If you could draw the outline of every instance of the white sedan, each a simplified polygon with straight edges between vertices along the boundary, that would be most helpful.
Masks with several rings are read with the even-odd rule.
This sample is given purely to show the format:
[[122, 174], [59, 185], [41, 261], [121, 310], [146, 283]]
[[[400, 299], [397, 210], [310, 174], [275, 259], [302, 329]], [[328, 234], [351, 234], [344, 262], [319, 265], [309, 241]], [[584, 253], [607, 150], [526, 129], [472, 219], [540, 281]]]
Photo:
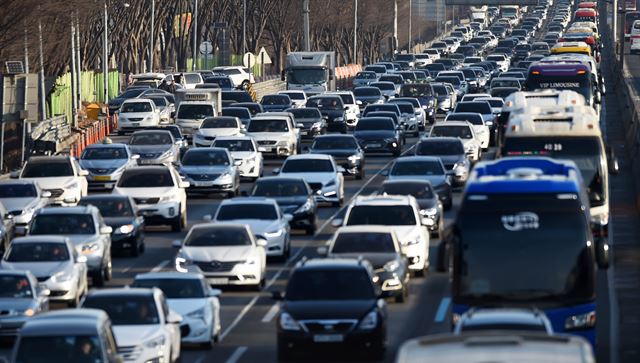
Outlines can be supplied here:
[[219, 116], [215, 117], [211, 117], [205, 118], [200, 127], [193, 134], [193, 147], [207, 147], [211, 146], [215, 139], [222, 136], [228, 137], [229, 136], [241, 136], [244, 128], [239, 118], [231, 116]]
[[132, 287], [150, 288], [157, 287], [163, 291], [167, 299], [167, 303], [170, 309], [183, 316], [183, 325], [189, 325], [189, 334], [182, 337], [182, 342], [199, 344], [208, 349], [212, 348], [213, 344], [219, 341], [221, 331], [220, 314], [220, 304], [218, 296], [222, 294], [220, 290], [210, 288], [204, 276], [196, 273], [160, 272], [152, 272], [135, 276]]
[[344, 168], [337, 166], [332, 156], [320, 154], [304, 154], [290, 156], [286, 159], [281, 169], [279, 168], [274, 169], [273, 173], [281, 176], [294, 177], [300, 177], [305, 179], [314, 192], [316, 200], [319, 202], [331, 203], [334, 207], [341, 206], [344, 200], [344, 178], [343, 176]]
[[213, 142], [212, 147], [226, 148], [230, 153], [235, 162], [238, 163], [237, 170], [242, 178], [249, 178], [255, 181], [256, 180], [263, 175], [264, 166], [262, 153], [258, 151], [258, 147], [254, 139], [248, 136], [242, 136], [238, 137], [219, 137]]

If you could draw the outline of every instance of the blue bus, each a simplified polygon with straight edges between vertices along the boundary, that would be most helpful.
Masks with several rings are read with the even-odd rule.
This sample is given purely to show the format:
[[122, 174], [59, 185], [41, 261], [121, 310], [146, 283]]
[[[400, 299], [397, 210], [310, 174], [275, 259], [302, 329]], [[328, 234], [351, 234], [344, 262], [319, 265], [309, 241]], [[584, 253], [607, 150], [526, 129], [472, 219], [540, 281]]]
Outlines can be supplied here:
[[608, 246], [605, 239], [594, 240], [590, 227], [589, 202], [579, 171], [574, 162], [543, 157], [512, 157], [477, 164], [467, 183], [460, 211], [445, 237], [446, 255], [452, 275], [453, 321], [471, 307], [536, 307], [546, 313], [552, 324], [555, 332], [576, 334], [588, 339], [595, 348], [596, 300], [596, 276], [598, 268], [608, 268]]

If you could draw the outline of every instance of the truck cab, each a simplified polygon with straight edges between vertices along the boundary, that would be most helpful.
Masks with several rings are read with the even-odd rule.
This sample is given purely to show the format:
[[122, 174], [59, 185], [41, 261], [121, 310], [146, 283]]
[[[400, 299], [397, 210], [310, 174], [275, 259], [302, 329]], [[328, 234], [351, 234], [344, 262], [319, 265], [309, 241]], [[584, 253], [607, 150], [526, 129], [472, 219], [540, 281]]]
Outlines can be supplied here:
[[333, 91], [336, 89], [335, 80], [335, 52], [292, 52], [287, 55], [286, 66], [282, 74], [282, 80], [287, 82], [287, 90], [302, 90], [306, 92], [309, 97], [327, 91]]
[[175, 122], [181, 129], [184, 136], [190, 139], [195, 131], [200, 128], [203, 121], [206, 117], [217, 117], [221, 112], [221, 89], [189, 89], [187, 90], [177, 90], [175, 95], [176, 97], [176, 109]]

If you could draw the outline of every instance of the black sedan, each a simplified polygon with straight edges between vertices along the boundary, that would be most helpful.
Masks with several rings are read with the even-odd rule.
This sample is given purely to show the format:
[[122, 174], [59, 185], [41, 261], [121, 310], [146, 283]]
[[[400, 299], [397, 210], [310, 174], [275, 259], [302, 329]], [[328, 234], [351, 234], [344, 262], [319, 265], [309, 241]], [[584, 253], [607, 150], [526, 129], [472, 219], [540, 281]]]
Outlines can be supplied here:
[[317, 204], [312, 190], [303, 178], [281, 177], [265, 177], [258, 179], [253, 188], [251, 194], [252, 196], [270, 198], [276, 201], [284, 213], [294, 216], [289, 223], [292, 228], [305, 230], [307, 235], [313, 235], [316, 230], [316, 224]]
[[354, 175], [356, 179], [363, 179], [365, 175], [365, 158], [364, 151], [360, 146], [356, 138], [351, 135], [325, 135], [316, 137], [308, 152], [310, 153], [332, 155], [337, 165], [342, 166], [349, 175]]
[[145, 247], [144, 240], [144, 218], [137, 215], [137, 207], [131, 197], [120, 195], [102, 195], [85, 196], [80, 200], [79, 205], [94, 205], [100, 212], [106, 224], [112, 228], [111, 241], [112, 254], [121, 253], [128, 253], [135, 257], [144, 252]]
[[312, 97], [307, 100], [306, 107], [311, 108], [317, 108], [326, 120], [327, 124], [327, 131], [334, 132], [346, 133], [348, 129], [346, 121], [346, 113], [347, 108], [344, 104], [341, 97], [336, 95], [321, 95]]
[[400, 156], [402, 149], [402, 137], [401, 126], [396, 127], [393, 120], [387, 117], [365, 117], [360, 119], [354, 131], [353, 135], [357, 140], [361, 148], [366, 152], [391, 152], [395, 157]]
[[300, 130], [300, 137], [303, 139], [313, 139], [315, 136], [325, 134], [327, 127], [327, 123], [320, 111], [316, 108], [308, 108], [290, 108], [285, 111], [293, 114], [296, 125]]

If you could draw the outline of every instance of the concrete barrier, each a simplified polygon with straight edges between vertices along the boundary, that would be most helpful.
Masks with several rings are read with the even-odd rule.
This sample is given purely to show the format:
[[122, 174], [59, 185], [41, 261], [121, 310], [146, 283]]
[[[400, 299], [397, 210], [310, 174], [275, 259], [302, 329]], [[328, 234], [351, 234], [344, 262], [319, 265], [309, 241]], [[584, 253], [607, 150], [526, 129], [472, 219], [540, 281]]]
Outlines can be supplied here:
[[279, 79], [275, 79], [257, 83], [253, 84], [253, 89], [256, 94], [256, 99], [258, 103], [264, 95], [277, 93], [278, 91], [285, 90], [286, 86], [285, 82], [284, 82]]

